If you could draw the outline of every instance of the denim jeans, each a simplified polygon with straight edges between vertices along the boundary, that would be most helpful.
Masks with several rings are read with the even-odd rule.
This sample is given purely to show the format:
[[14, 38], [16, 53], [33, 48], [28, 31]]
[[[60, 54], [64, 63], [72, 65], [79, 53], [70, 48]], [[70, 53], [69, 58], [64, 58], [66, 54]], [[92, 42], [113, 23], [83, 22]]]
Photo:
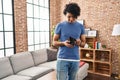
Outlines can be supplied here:
[[58, 60], [57, 63], [57, 80], [76, 80], [75, 77], [76, 79], [76, 75], [79, 68], [79, 62], [72, 61], [68, 61]]

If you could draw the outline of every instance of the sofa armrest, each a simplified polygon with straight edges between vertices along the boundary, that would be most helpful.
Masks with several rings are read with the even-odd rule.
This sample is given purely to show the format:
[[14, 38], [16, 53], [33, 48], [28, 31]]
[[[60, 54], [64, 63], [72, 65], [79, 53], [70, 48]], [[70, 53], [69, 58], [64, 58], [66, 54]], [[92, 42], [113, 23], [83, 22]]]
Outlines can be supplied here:
[[52, 61], [57, 59], [57, 49], [47, 48], [47, 53], [48, 61], [47, 59], [48, 63], [50, 61]]

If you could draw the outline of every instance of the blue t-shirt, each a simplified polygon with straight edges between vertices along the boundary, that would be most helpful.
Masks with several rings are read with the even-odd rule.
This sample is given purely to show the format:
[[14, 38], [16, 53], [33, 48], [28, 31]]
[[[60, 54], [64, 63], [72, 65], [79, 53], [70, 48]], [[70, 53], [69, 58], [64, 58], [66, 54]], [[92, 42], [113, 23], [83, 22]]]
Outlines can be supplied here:
[[[55, 34], [61, 35], [60, 36], [60, 40], [61, 42], [65, 41], [69, 39], [69, 37], [73, 37], [75, 39], [79, 39], [81, 35], [85, 33], [84, 26], [78, 22], [77, 21], [73, 23], [70, 23], [66, 21], [63, 22], [58, 24], [55, 29]], [[65, 46], [60, 46], [59, 49], [58, 54], [58, 58], [63, 59], [70, 59], [79, 60], [79, 49], [78, 51], [79, 47], [80, 46], [75, 45], [74, 47], [70, 48], [69, 48]]]

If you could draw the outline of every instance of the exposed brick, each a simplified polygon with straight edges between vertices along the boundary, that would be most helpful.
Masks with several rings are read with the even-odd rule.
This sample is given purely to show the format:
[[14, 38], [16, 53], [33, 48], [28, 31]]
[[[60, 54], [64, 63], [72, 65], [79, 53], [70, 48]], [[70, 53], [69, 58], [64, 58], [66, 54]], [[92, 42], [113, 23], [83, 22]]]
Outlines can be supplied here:
[[26, 14], [27, 16], [26, 9], [26, 0], [14, 0], [14, 12], [15, 26], [15, 40], [16, 50], [17, 54], [19, 52], [27, 51], [28, 49], [28, 47], [27, 44], [28, 46], [27, 42], [28, 38], [27, 37], [27, 23]]

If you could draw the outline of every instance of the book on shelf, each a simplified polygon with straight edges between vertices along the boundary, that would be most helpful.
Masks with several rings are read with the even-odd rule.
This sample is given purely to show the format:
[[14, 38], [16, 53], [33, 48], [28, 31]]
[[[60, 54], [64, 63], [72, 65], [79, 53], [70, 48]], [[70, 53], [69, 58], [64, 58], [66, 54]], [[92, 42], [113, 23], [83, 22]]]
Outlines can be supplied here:
[[95, 41], [94, 44], [94, 49], [100, 49], [101, 47], [101, 43], [97, 41]]

